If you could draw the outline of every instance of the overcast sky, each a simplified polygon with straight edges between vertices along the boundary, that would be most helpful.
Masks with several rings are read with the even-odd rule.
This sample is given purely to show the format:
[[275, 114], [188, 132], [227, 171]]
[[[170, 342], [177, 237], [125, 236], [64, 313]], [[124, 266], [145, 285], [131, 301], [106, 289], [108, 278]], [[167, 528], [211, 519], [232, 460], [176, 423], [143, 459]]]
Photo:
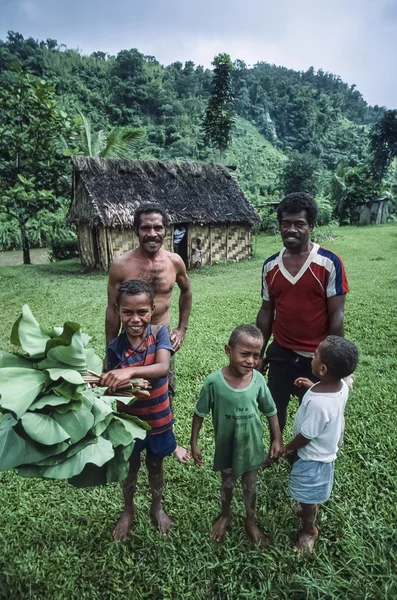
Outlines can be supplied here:
[[79, 48], [84, 54], [99, 50], [115, 54], [122, 49], [136, 48], [145, 54], [153, 55], [163, 64], [179, 61], [193, 60], [197, 64], [209, 66], [214, 55], [220, 52], [228, 52], [233, 60], [238, 58], [250, 65], [263, 61], [303, 71], [311, 66], [338, 74], [349, 84], [354, 83], [369, 103], [397, 109], [397, 85], [396, 68], [397, 46], [397, 0], [58, 0], [0, 0], [0, 39], [5, 39], [8, 30], [17, 31], [28, 37], [42, 39], [53, 38], [71, 48]]

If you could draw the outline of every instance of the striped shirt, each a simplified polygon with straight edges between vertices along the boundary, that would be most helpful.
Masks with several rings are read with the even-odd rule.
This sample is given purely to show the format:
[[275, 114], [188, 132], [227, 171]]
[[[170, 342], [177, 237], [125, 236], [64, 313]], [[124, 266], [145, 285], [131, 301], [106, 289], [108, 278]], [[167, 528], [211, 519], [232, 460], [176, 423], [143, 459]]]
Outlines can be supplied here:
[[[170, 350], [170, 355], [174, 354], [167, 328], [163, 326], [159, 329], [156, 338], [153, 334], [149, 324], [145, 340], [136, 351], [131, 345], [127, 335], [124, 331], [109, 344], [106, 355], [108, 370], [113, 370], [119, 368], [146, 366], [154, 364], [156, 351], [162, 349]], [[162, 433], [172, 428], [174, 421], [170, 407], [168, 388], [168, 375], [158, 379], [151, 380], [150, 397], [137, 395], [137, 400], [130, 406], [120, 404], [119, 410], [138, 417], [150, 425], [152, 429], [146, 433], [150, 435]]]
[[313, 248], [304, 264], [298, 273], [293, 277], [285, 267], [282, 259], [285, 249], [270, 257], [264, 263], [262, 273], [262, 299], [266, 301], [273, 300], [276, 313], [272, 331], [275, 341], [282, 347], [297, 351], [314, 352], [318, 345], [328, 335], [329, 321], [327, 302], [328, 298], [346, 294], [349, 290], [344, 265], [339, 256], [317, 244], [313, 244]]

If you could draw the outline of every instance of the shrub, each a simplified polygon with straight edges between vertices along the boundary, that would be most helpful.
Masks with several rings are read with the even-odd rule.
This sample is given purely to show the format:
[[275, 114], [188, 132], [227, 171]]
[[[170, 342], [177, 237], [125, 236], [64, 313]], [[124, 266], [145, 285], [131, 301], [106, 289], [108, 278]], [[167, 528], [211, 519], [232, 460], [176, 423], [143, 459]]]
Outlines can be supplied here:
[[330, 200], [326, 197], [322, 195], [318, 195], [315, 199], [318, 207], [318, 215], [317, 222], [319, 226], [329, 225], [330, 221], [331, 223], [333, 209]]
[[50, 259], [51, 261], [64, 260], [68, 260], [79, 256], [79, 252], [78, 248], [77, 237], [72, 232], [68, 232], [69, 234], [67, 237], [54, 239], [51, 243], [50, 248], [51, 246]]

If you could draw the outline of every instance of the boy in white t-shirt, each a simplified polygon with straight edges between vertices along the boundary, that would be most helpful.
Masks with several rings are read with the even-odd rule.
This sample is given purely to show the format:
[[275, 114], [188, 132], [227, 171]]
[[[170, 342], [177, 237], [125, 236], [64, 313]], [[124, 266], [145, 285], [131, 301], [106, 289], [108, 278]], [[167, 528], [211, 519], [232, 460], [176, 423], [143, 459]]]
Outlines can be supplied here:
[[302, 520], [302, 527], [298, 532], [297, 540], [295, 546], [295, 551], [311, 552], [318, 536], [318, 531], [315, 524], [319, 504], [329, 499], [332, 490], [334, 471], [334, 461], [339, 448], [344, 426], [344, 411], [348, 396], [348, 387], [343, 379], [353, 373], [358, 363], [358, 351], [355, 345], [342, 337], [330, 335], [319, 345], [312, 360], [312, 372], [320, 381], [314, 384], [308, 378], [297, 378], [294, 384], [308, 389], [296, 414], [293, 426], [294, 439], [285, 446], [285, 456], [294, 457], [289, 483], [290, 495], [301, 504], [297, 514]]

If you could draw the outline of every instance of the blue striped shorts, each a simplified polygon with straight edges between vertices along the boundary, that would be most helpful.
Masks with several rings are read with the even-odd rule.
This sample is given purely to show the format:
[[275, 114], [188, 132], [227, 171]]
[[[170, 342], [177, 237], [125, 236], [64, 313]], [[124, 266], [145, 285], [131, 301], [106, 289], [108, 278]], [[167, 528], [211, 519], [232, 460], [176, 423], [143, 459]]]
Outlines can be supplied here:
[[289, 487], [290, 495], [297, 501], [304, 504], [317, 504], [322, 503], [329, 499], [333, 487], [334, 471], [334, 461], [328, 462], [323, 462], [298, 458], [294, 463], [290, 474]]

